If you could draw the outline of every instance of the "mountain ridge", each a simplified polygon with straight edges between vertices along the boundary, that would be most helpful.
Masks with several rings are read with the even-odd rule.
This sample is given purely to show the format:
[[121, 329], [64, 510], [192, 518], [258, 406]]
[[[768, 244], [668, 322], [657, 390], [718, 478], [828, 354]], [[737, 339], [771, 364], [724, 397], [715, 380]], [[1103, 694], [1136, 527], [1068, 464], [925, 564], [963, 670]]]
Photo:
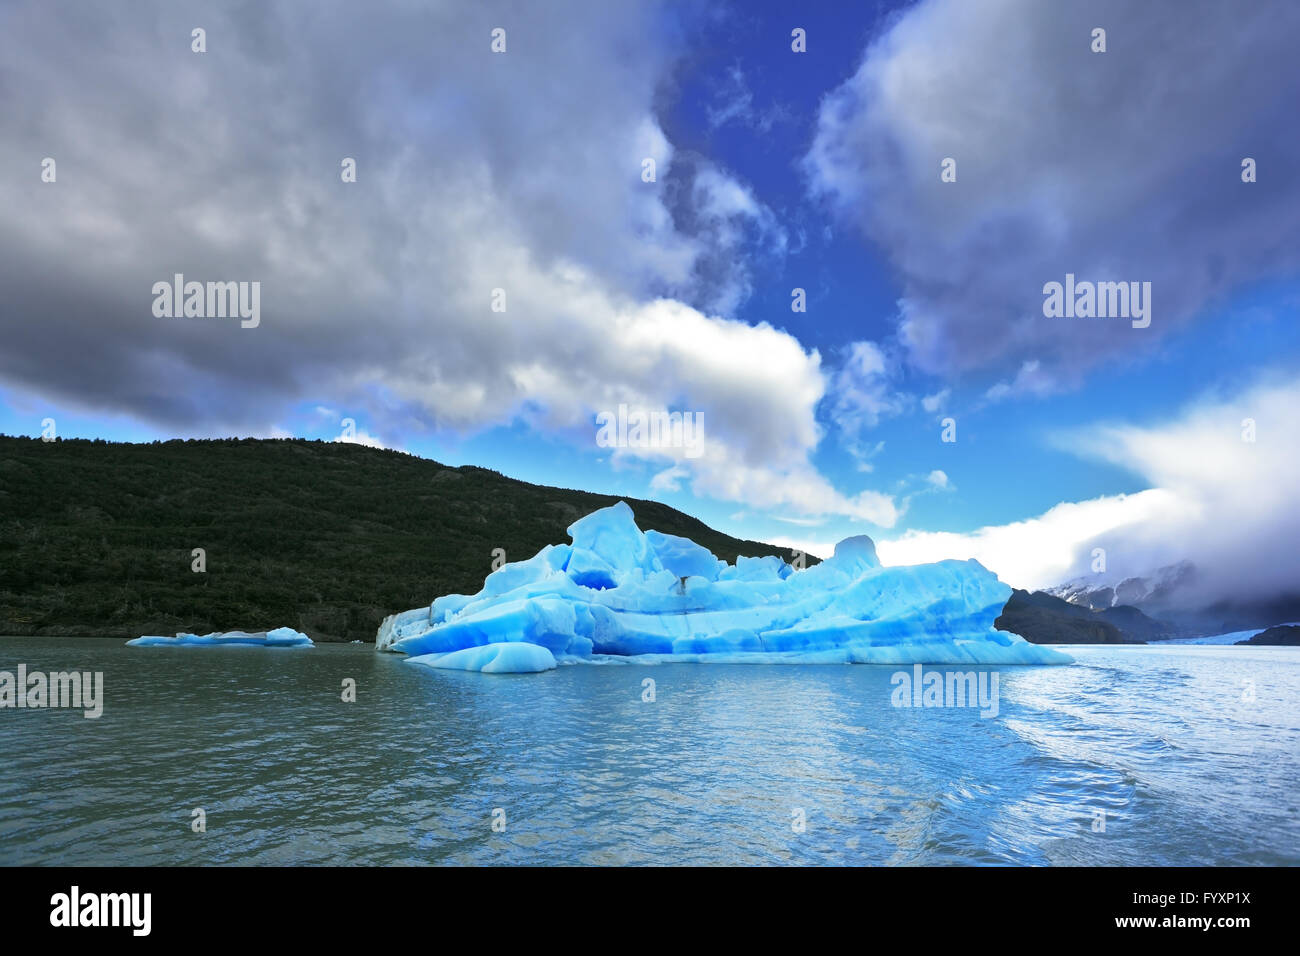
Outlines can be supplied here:
[[[1105, 613], [1074, 604], [1044, 591], [1029, 592], [1023, 589], [1014, 590], [994, 624], [995, 628], [1017, 634], [1034, 643], [1045, 644], [1065, 643], [1070, 644], [1108, 644], [1145, 643], [1144, 639], [1139, 638], [1107, 617]], [[1125, 615], [1131, 624], [1146, 617], [1134, 608], [1122, 606], [1108, 610], [1123, 610], [1137, 616]]]

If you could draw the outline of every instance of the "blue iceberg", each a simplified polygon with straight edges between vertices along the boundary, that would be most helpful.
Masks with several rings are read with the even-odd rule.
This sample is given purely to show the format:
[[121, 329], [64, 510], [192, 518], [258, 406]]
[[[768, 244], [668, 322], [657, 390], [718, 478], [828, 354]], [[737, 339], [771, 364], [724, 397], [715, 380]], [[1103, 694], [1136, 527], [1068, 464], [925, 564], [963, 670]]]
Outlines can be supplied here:
[[421, 655], [409, 658], [407, 662], [443, 669], [451, 669], [489, 673], [534, 673], [556, 668], [557, 662], [551, 651], [545, 647], [525, 642], [501, 642], [466, 648], [448, 653]]
[[216, 632], [201, 636], [189, 633], [177, 633], [174, 637], [158, 636], [144, 636], [128, 641], [126, 646], [147, 647], [172, 646], [249, 646], [272, 647], [311, 647], [315, 644], [307, 635], [287, 627], [282, 627], [266, 632], [246, 632], [240, 631]]
[[[517, 665], [529, 672], [547, 661], [533, 647], [560, 663], [660, 662], [950, 664], [1014, 665], [1070, 663], [1069, 656], [992, 627], [1012, 589], [976, 561], [950, 560], [908, 567], [881, 567], [869, 536], [852, 537], [838, 543], [833, 557], [801, 572], [776, 557], [739, 557], [733, 566], [687, 538], [639, 529], [625, 501], [582, 517], [568, 528], [571, 544], [550, 545], [528, 560], [506, 564], [489, 575], [478, 594], [441, 596], [431, 605], [387, 617], [377, 633], [376, 649], [404, 653], [425, 664], [502, 673]], [[503, 651], [500, 645], [524, 645], [517, 651]]]

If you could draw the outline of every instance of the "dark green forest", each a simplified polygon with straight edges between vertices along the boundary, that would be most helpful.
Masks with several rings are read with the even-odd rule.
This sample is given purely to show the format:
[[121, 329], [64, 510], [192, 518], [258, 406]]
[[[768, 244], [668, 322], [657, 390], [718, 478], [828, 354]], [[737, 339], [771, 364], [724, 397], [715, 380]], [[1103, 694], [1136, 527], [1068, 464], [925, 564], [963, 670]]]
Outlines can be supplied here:
[[[504, 548], [507, 561], [530, 557], [546, 544], [567, 542], [566, 527], [579, 517], [619, 498], [531, 484], [474, 466], [454, 468], [407, 454], [336, 442], [255, 439], [183, 440], [142, 444], [0, 437], [0, 635], [132, 636], [291, 626], [318, 640], [371, 640], [385, 614], [424, 605], [444, 593], [476, 593], [491, 567], [493, 549]], [[725, 535], [662, 503], [626, 498], [641, 528], [688, 536], [723, 558], [777, 554], [791, 561], [790, 551]], [[196, 547], [206, 551], [206, 572], [192, 571]]]

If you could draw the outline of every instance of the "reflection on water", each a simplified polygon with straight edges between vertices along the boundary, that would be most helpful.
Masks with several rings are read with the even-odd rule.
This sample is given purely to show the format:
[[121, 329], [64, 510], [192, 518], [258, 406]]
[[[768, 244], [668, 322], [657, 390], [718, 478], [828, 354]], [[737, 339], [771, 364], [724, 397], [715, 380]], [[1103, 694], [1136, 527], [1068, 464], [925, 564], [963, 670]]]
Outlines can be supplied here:
[[[0, 638], [0, 670], [103, 670], [106, 698], [101, 719], [85, 720], [78, 711], [0, 709], [0, 864], [838, 863], [1213, 864], [1300, 863], [1300, 706], [1300, 649], [1160, 646], [1074, 648], [1075, 667], [999, 668], [999, 715], [985, 720], [976, 709], [892, 708], [891, 666], [568, 666], [540, 675], [494, 676], [418, 668], [359, 644], [309, 649], [128, 649], [113, 640]], [[206, 811], [207, 833], [191, 832], [191, 810]], [[357, 703], [341, 701], [343, 679], [357, 680]], [[655, 679], [655, 702], [642, 702], [642, 680]], [[491, 829], [496, 808], [504, 811], [505, 832]]]

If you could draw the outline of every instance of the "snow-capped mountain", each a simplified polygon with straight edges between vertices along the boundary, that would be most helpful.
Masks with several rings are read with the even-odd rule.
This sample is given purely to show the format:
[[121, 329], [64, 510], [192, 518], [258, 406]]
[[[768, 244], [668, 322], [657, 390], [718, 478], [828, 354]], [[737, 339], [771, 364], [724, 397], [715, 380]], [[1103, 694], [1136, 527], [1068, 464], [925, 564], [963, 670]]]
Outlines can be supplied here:
[[1162, 609], [1176, 606], [1179, 601], [1186, 598], [1185, 590], [1194, 584], [1197, 572], [1193, 563], [1184, 560], [1155, 570], [1144, 575], [1123, 577], [1105, 572], [1077, 577], [1057, 586], [1045, 589], [1048, 593], [1073, 603], [1097, 610], [1124, 605], [1135, 606], [1149, 614]]

